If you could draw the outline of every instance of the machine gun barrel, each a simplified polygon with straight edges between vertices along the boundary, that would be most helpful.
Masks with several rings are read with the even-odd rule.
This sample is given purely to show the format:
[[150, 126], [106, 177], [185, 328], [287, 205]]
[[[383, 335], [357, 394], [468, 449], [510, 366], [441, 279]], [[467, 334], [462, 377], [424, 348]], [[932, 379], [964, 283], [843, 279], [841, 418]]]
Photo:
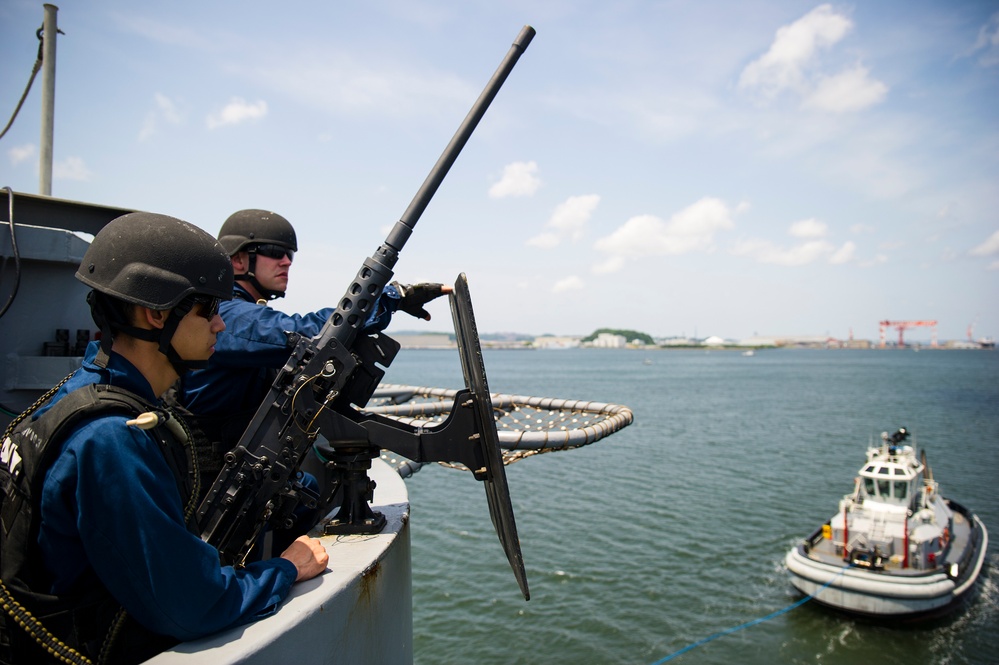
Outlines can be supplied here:
[[[364, 405], [384, 373], [370, 366], [377, 362], [387, 367], [399, 346], [390, 340], [374, 341], [360, 332], [393, 274], [392, 270], [400, 252], [422, 214], [501, 86], [536, 32], [529, 26], [524, 27], [410, 204], [383, 243], [363, 264], [321, 331], [315, 338], [299, 340], [235, 448], [226, 455], [226, 464], [200, 506], [197, 517], [203, 540], [216, 547], [225, 563], [238, 563], [245, 558], [266, 522], [282, 527], [291, 523], [291, 511], [298, 505], [318, 507], [294, 480], [320, 432], [333, 446], [360, 452], [373, 449], [366, 431], [336, 417], [334, 410], [353, 403]], [[325, 509], [332, 497], [328, 494], [319, 498], [318, 509]], [[360, 463], [349, 472], [365, 474]]]
[[400, 219], [396, 223], [384, 242], [361, 267], [356, 282], [351, 285], [319, 335], [320, 344], [334, 338], [341, 344], [348, 345], [363, 325], [382, 290], [388, 284], [399, 253], [412, 233], [416, 224], [469, 138], [521, 55], [535, 35], [535, 29], [526, 25], [516, 38], [507, 54], [467, 115]]

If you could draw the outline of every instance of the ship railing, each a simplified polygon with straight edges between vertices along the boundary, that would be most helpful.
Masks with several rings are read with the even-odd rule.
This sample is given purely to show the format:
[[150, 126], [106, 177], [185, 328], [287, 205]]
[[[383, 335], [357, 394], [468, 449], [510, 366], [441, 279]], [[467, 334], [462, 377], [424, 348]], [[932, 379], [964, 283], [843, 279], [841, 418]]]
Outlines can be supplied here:
[[825, 535], [827, 528], [831, 528], [830, 522], [827, 522], [817, 528], [817, 529], [804, 539], [803, 543], [805, 552], [807, 553], [813, 548], [823, 541], [826, 537]]

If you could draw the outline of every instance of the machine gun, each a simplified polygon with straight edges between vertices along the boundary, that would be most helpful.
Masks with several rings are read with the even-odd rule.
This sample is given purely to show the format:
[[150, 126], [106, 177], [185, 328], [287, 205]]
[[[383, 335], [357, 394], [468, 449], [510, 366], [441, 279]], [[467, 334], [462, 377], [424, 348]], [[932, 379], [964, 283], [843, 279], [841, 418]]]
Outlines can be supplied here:
[[[470, 299], [464, 275], [459, 276], [450, 300], [466, 387], [456, 395], [450, 418], [433, 429], [410, 426], [358, 410], [367, 403], [399, 349], [399, 344], [384, 334], [366, 335], [359, 333], [393, 274], [392, 270], [415, 225], [504, 81], [536, 33], [530, 26], [525, 26], [398, 222], [372, 256], [367, 258], [317, 337], [299, 340], [236, 446], [225, 456], [225, 465], [197, 511], [201, 538], [218, 549], [225, 564], [241, 564], [255, 544], [265, 525], [286, 529], [294, 523], [294, 511], [300, 504], [323, 515], [337, 511], [324, 528], [326, 533], [376, 533], [384, 527], [385, 517], [369, 508], [375, 486], [366, 473], [383, 447], [420, 462], [449, 461], [466, 465], [485, 486], [491, 519], [525, 599], [529, 593]], [[316, 499], [296, 479], [320, 434], [330, 444], [324, 448], [331, 480]]]

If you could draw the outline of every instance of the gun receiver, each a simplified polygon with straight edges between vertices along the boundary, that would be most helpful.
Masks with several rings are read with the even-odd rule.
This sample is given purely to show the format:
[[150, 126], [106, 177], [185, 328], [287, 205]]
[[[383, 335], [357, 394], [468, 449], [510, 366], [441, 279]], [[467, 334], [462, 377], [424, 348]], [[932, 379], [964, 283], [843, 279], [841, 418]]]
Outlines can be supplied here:
[[[295, 523], [294, 511], [300, 504], [324, 516], [338, 500], [336, 515], [325, 526], [326, 533], [372, 533], [382, 529], [385, 518], [369, 508], [375, 484], [366, 476], [372, 461], [385, 447], [417, 461], [448, 461], [464, 463], [486, 485], [491, 517], [526, 600], [529, 595], [503, 468], [499, 456], [498, 443], [481, 358], [473, 365], [464, 357], [480, 353], [466, 285], [459, 305], [452, 297], [452, 307], [462, 349], [462, 362], [469, 390], [458, 395], [453, 411], [459, 414], [433, 433], [361, 413], [351, 405], [365, 406], [399, 349], [398, 343], [385, 335], [359, 334], [390, 279], [400, 252], [425, 209], [501, 86], [536, 32], [525, 26], [398, 222], [372, 256], [367, 258], [317, 337], [299, 340], [235, 448], [226, 455], [226, 463], [198, 510], [198, 522], [203, 540], [216, 547], [225, 563], [242, 563], [253, 547], [265, 525], [286, 529]], [[301, 467], [320, 435], [330, 444], [322, 447], [330, 479], [317, 499], [297, 481]]]

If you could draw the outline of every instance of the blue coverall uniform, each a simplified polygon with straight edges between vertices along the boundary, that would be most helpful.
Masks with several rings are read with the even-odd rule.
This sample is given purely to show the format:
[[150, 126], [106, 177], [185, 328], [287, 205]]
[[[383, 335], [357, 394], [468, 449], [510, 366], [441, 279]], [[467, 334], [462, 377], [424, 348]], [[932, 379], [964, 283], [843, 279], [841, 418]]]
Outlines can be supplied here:
[[[218, 335], [215, 350], [206, 369], [187, 373], [181, 380], [180, 402], [192, 413], [198, 416], [216, 416], [248, 411], [252, 416], [272, 385], [275, 370], [283, 366], [292, 351], [288, 341], [289, 332], [310, 338], [318, 334], [334, 310], [330, 307], [304, 315], [289, 315], [255, 303], [245, 289], [237, 283], [234, 289], [234, 299], [220, 303], [220, 313], [227, 329]], [[361, 332], [368, 334], [380, 332], [389, 325], [393, 313], [399, 308], [400, 295], [394, 286], [387, 285]]]
[[[125, 426], [126, 416], [108, 415], [86, 420], [64, 439], [59, 454], [45, 476], [40, 509], [41, 524], [38, 539], [46, 569], [55, 577], [50, 592], [59, 595], [77, 593], [102, 583], [136, 620], [152, 631], [186, 641], [272, 614], [288, 593], [298, 574], [293, 562], [279, 558], [251, 563], [241, 570], [220, 565], [218, 552], [186, 527], [183, 502], [174, 475], [157, 442], [140, 428]], [[71, 391], [91, 383], [110, 384], [130, 391], [155, 405], [157, 398], [143, 375], [124, 357], [111, 352], [107, 370], [93, 364], [99, 346], [95, 341], [88, 347], [83, 365], [40, 412]]]

